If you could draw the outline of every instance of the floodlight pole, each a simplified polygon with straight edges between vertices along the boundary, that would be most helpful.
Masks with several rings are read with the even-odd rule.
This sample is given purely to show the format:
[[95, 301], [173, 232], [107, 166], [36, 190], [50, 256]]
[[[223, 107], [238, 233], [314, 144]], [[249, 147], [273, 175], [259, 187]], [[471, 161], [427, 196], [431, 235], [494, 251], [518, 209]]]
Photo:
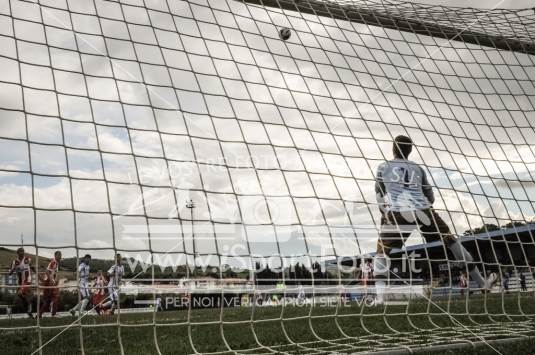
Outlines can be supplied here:
[[487, 47], [530, 54], [535, 54], [535, 43], [527, 40], [471, 31], [468, 27], [458, 28], [428, 21], [423, 21], [417, 18], [404, 17], [400, 14], [394, 14], [362, 6], [358, 6], [354, 3], [338, 3], [332, 0], [235, 0], [250, 5], [256, 5], [270, 7], [339, 20], [343, 20], [423, 35], [469, 43]]
[[191, 228], [191, 232], [193, 247], [194, 261], [194, 265], [196, 264], [195, 262], [195, 258], [197, 255], [195, 239], [194, 234], [194, 226], [193, 215], [193, 211], [196, 206], [195, 207], [195, 202], [191, 199], [187, 201], [186, 202], [186, 209], [187, 207], [190, 211]]

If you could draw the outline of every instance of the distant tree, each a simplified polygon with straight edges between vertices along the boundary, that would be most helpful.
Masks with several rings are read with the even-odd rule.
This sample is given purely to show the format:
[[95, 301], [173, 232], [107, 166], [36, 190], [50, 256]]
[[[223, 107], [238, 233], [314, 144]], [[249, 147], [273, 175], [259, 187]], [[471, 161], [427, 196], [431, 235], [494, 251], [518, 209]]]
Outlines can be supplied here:
[[509, 228], [525, 226], [526, 224], [525, 222], [517, 221], [514, 221], [510, 222], [505, 225], [504, 224], [504, 228]]
[[465, 230], [464, 235], [480, 234], [498, 230], [500, 230], [500, 227], [494, 224], [484, 224], [483, 226], [474, 228], [474, 229]]

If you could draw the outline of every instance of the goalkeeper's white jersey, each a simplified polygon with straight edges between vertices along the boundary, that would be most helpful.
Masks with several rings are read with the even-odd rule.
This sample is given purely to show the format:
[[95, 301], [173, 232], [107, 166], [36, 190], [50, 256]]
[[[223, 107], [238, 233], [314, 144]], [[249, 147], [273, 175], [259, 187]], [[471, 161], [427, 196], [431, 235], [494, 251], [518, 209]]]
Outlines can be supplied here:
[[108, 274], [110, 278], [109, 281], [108, 286], [119, 286], [122, 280], [122, 278], [124, 274], [124, 266], [115, 264], [108, 270]]
[[376, 178], [376, 187], [377, 201], [382, 209], [395, 212], [410, 211], [429, 208], [434, 201], [433, 193], [432, 189], [427, 180], [425, 171], [417, 163], [403, 159], [395, 159], [382, 163], [378, 168]]

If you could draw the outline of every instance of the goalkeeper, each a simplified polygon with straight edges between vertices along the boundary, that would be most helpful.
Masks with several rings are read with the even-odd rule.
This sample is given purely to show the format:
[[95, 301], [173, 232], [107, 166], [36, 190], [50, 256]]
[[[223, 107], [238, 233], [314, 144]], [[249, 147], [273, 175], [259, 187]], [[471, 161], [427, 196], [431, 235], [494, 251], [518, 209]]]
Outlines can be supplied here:
[[456, 260], [467, 261], [470, 278], [476, 281], [481, 289], [489, 290], [496, 281], [496, 277], [493, 273], [486, 281], [475, 264], [472, 256], [451, 232], [444, 220], [433, 210], [434, 197], [432, 188], [429, 184], [424, 169], [417, 164], [407, 159], [412, 151], [412, 141], [409, 137], [401, 135], [395, 138], [393, 146], [394, 159], [383, 163], [377, 169], [375, 190], [381, 214], [381, 229], [377, 245], [377, 251], [374, 261], [374, 275], [376, 282], [377, 302], [382, 303], [384, 299], [385, 286], [390, 274], [390, 263], [389, 254], [393, 248], [401, 248], [404, 242], [418, 226], [426, 242], [441, 240], [450, 249]]

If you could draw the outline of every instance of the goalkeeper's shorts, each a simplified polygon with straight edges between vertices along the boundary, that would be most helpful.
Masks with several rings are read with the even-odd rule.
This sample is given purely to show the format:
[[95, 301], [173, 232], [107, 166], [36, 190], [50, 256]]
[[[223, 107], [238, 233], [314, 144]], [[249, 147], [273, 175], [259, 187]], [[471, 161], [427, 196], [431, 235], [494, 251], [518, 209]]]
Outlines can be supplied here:
[[383, 214], [381, 221], [381, 231], [379, 237], [379, 243], [386, 252], [394, 248], [401, 248], [404, 242], [417, 227], [418, 227], [427, 243], [439, 240], [443, 241], [447, 244], [453, 242], [456, 238], [452, 235], [448, 226], [433, 208], [426, 209], [411, 211], [395, 212], [389, 211]]

